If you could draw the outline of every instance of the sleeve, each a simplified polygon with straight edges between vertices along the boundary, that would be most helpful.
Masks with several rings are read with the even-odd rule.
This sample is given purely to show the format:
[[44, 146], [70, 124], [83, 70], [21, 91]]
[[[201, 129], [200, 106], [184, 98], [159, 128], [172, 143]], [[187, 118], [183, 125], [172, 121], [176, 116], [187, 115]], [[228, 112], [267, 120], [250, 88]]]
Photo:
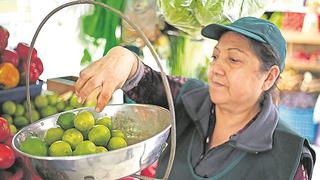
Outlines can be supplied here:
[[309, 148], [308, 147], [310, 146], [305, 143], [305, 144], [303, 147], [299, 165], [295, 175], [294, 180], [311, 180], [312, 176], [315, 159], [315, 155], [313, 153], [315, 152], [311, 152]]
[[[132, 78], [128, 79], [122, 88], [126, 96], [138, 103], [159, 105], [163, 107], [168, 108], [168, 104], [165, 91], [160, 72], [154, 70], [140, 61], [139, 62], [138, 68], [136, 74]], [[171, 93], [174, 101], [183, 84], [187, 81], [187, 78], [181, 77], [169, 76], [167, 75], [168, 80], [170, 87]]]

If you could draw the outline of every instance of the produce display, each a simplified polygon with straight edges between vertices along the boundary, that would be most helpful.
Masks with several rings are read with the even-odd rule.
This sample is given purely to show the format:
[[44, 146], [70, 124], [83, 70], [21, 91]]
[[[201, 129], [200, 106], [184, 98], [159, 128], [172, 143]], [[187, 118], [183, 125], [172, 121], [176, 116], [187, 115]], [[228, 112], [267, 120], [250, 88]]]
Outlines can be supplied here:
[[58, 117], [56, 123], [58, 127], [53, 127], [47, 130], [43, 138], [32, 136], [27, 137], [20, 145], [20, 150], [31, 155], [42, 156], [51, 156], [55, 157], [62, 156], [74, 156], [91, 154], [100, 153], [127, 147], [126, 136], [121, 130], [113, 129], [111, 119], [108, 117], [104, 117], [97, 119], [94, 118], [93, 114], [89, 111], [84, 110], [77, 113], [71, 112], [65, 112]]
[[[18, 43], [14, 50], [7, 49], [8, 41], [10, 34], [5, 27], [0, 26], [0, 85], [1, 83], [0, 89], [11, 89], [16, 87], [20, 85], [25, 85], [26, 74], [27, 68], [27, 58], [28, 54], [29, 46], [28, 44], [22, 42]], [[30, 83], [34, 83], [38, 80], [44, 69], [41, 59], [37, 55], [37, 51], [34, 47], [32, 50], [30, 65]]]
[[16, 175], [14, 177], [18, 178], [22, 178], [22, 171], [20, 170], [18, 171], [14, 165], [16, 161], [16, 155], [12, 148], [11, 149], [11, 144], [12, 134], [11, 134], [8, 121], [3, 118], [0, 117], [0, 177], [5, 179], [8, 177], [13, 177], [13, 173], [14, 174]]
[[1, 112], [2, 112], [0, 116], [6, 119], [9, 123], [11, 131], [14, 135], [19, 128], [20, 129], [34, 122], [39, 120], [40, 118], [44, 118], [53, 115], [57, 113], [66, 111], [82, 107], [88, 107], [95, 106], [95, 102], [87, 102], [83, 105], [77, 102], [77, 96], [70, 92], [65, 94], [59, 95], [54, 92], [47, 92], [47, 94], [41, 95], [36, 96], [31, 102], [31, 118], [32, 119], [28, 118], [27, 109], [27, 104], [26, 100], [21, 103], [16, 103], [13, 101], [5, 101], [1, 106]]

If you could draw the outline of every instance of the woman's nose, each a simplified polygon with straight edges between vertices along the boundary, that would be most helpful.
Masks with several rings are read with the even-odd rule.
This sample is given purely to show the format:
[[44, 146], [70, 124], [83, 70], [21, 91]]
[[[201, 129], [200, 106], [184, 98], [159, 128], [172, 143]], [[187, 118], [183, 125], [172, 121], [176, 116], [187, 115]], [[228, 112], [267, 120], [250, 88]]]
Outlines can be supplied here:
[[223, 61], [224, 60], [220, 58], [216, 58], [215, 60], [211, 62], [211, 70], [213, 74], [218, 75], [224, 75], [225, 73], [225, 65]]

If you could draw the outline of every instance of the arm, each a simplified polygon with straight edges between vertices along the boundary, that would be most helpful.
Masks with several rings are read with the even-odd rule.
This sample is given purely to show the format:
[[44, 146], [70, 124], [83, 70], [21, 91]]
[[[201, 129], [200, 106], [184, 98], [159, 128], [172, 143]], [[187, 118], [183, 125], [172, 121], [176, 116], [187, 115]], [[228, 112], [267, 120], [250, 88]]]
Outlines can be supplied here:
[[[119, 46], [111, 49], [107, 54], [107, 55], [91, 64], [80, 72], [79, 78], [75, 85], [75, 91], [78, 97], [78, 102], [83, 103], [88, 96], [95, 90], [97, 90], [99, 94], [97, 101], [96, 111], [99, 112], [107, 105], [114, 91], [123, 87], [123, 90], [133, 99], [141, 103], [150, 103], [160, 105], [167, 106], [166, 97], [161, 78], [160, 73], [159, 73], [144, 65], [140, 62], [134, 53], [125, 48]], [[176, 78], [167, 76], [169, 77], [169, 82], [173, 96], [176, 95], [179, 89], [186, 80], [185, 78]], [[129, 85], [124, 86], [125, 83]]]
[[[133, 78], [128, 80], [125, 84], [122, 89], [127, 96], [135, 101], [139, 103], [150, 104], [154, 104], [168, 108], [168, 104], [164, 87], [160, 72], [155, 71], [148, 66], [140, 62], [138, 66], [138, 69], [136, 73]], [[167, 76], [170, 87], [171, 92], [174, 101], [181, 87], [187, 80], [187, 78], [179, 77]]]

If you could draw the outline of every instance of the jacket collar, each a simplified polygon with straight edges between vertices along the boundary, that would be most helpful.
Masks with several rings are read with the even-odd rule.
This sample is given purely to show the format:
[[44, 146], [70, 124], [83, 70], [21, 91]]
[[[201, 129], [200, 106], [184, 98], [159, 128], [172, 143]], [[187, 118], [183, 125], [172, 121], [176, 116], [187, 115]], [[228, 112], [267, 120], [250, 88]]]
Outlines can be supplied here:
[[[266, 94], [266, 95], [262, 103], [262, 107], [255, 120], [243, 131], [231, 137], [230, 138], [229, 144], [234, 147], [248, 152], [255, 153], [266, 151], [271, 149], [273, 140], [272, 137], [279, 119], [278, 112], [276, 106], [273, 104], [272, 99], [270, 94]], [[197, 88], [183, 95], [182, 96], [182, 101], [187, 112], [190, 117], [195, 124], [198, 131], [204, 138], [207, 133], [210, 111], [213, 105], [208, 92], [208, 86], [205, 87]]]

